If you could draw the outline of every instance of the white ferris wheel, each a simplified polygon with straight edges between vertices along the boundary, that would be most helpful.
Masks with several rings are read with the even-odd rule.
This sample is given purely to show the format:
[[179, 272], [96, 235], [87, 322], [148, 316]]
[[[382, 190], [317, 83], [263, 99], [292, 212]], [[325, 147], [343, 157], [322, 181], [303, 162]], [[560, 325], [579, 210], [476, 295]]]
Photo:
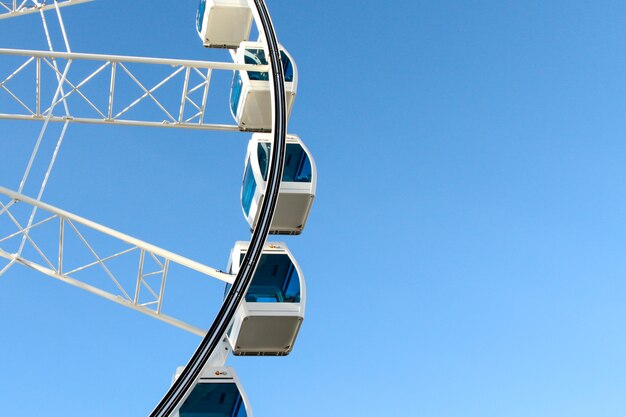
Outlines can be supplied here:
[[[306, 287], [303, 272], [286, 244], [267, 235], [299, 235], [304, 229], [316, 191], [316, 164], [300, 137], [286, 131], [298, 84], [298, 71], [293, 57], [279, 44], [264, 0], [201, 0], [197, 12], [196, 29], [204, 47], [226, 49], [226, 61], [206, 61], [73, 52], [62, 11], [65, 7], [78, 6], [91, 0], [18, 0], [0, 3], [0, 19], [38, 19], [43, 26], [48, 50], [0, 49], [0, 119], [38, 124], [38, 133], [20, 176], [0, 184], [0, 276], [11, 276], [15, 269], [27, 267], [42, 275], [73, 286], [201, 337], [202, 341], [187, 365], [176, 370], [173, 385], [151, 412], [151, 417], [181, 416], [240, 417], [252, 415], [250, 402], [233, 368], [226, 365], [229, 356], [285, 356], [292, 351], [305, 315]], [[167, 129], [250, 132], [241, 184], [241, 211], [251, 230], [250, 240], [233, 242], [225, 271], [204, 264], [45, 202], [45, 191], [63, 148], [63, 140], [75, 124]], [[167, 306], [186, 301], [168, 289], [176, 285], [177, 275], [190, 273], [224, 282], [224, 299], [212, 325], [206, 329], [168, 312]], [[212, 122], [210, 92], [223, 79], [222, 74], [229, 74], [229, 100], [219, 105], [228, 108], [235, 123]], [[58, 29], [61, 46], [54, 44], [53, 27]], [[54, 141], [54, 146], [46, 154], [41, 143]], [[164, 98], [157, 93], [164, 89], [177, 92]], [[130, 83], [138, 94], [129, 94], [127, 87]], [[95, 270], [105, 281], [93, 280]], [[258, 33], [258, 40], [250, 39], [252, 33]]]

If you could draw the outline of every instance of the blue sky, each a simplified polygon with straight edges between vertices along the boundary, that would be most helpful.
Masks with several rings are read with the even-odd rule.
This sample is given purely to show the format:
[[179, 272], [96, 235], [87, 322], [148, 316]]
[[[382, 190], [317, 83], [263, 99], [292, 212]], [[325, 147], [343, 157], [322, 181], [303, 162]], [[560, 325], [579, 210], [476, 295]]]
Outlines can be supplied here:
[[[626, 54], [626, 4], [616, 1], [520, 2], [502, 1], [400, 1], [392, 2], [268, 2], [279, 38], [297, 62], [301, 80], [288, 131], [300, 135], [314, 155], [319, 171], [318, 193], [304, 234], [284, 238], [306, 273], [308, 302], [305, 322], [292, 355], [284, 358], [230, 358], [252, 402], [255, 416], [425, 416], [432, 417], [621, 416], [626, 414], [626, 309], [625, 305], [626, 179]], [[185, 363], [200, 339], [17, 266], [0, 279], [0, 371], [5, 381], [0, 398], [5, 413], [13, 415], [146, 416], [167, 389], [175, 368]], [[250, 237], [238, 199], [248, 134], [71, 125], [43, 200], [215, 267], [225, 267], [232, 243]], [[202, 49], [194, 28], [196, 1], [132, 2], [102, 0], [63, 10], [73, 51], [228, 61], [226, 52]], [[40, 126], [31, 122], [3, 122], [0, 183], [15, 190]], [[46, 49], [38, 18], [34, 16], [0, 22], [1, 47]], [[221, 286], [195, 283], [202, 291], [173, 293], [199, 321], [208, 324], [219, 307]], [[55, 135], [49, 135], [45, 147], [49, 153]]]

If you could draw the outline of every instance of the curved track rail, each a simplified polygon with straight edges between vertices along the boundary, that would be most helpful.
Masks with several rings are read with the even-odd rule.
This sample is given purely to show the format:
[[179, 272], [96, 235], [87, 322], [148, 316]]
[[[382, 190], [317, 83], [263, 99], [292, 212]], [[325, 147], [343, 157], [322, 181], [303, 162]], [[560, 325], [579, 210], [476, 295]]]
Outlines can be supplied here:
[[264, 0], [252, 0], [254, 4], [253, 12], [261, 37], [265, 39], [270, 66], [270, 80], [273, 111], [273, 130], [274, 138], [267, 182], [266, 197], [262, 204], [258, 223], [252, 234], [250, 245], [233, 285], [207, 334], [204, 338], [179, 377], [151, 413], [149, 417], [170, 417], [182, 404], [191, 392], [203, 369], [226, 332], [228, 326], [232, 319], [248, 288], [255, 270], [268, 234], [278, 197], [286, 149], [286, 107], [284, 79], [276, 34]]

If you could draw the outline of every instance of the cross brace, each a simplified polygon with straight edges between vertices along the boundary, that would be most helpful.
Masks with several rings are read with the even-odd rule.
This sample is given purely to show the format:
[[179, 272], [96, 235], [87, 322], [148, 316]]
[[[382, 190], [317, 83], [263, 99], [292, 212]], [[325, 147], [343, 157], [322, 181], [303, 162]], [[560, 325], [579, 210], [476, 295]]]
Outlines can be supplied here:
[[[157, 127], [239, 131], [236, 125], [206, 121], [209, 89], [214, 71], [268, 71], [268, 65], [237, 64], [230, 62], [214, 62], [172, 59], [25, 50], [0, 49], [0, 56], [18, 57], [18, 65], [5, 75], [0, 75], [0, 119], [39, 120], [46, 118], [54, 122], [71, 122], [95, 124], [110, 124]], [[62, 60], [73, 65], [62, 82], [65, 92], [47, 108], [42, 107], [42, 95], [46, 94], [46, 80], [60, 79], [62, 74], [57, 63]], [[75, 99], [71, 107], [71, 115], [46, 115], [49, 109], [69, 100]], [[141, 78], [148, 68], [152, 74], [159, 72], [163, 74], [159, 80], [150, 84]], [[15, 88], [12, 83], [19, 77], [21, 83], [34, 83], [33, 88]], [[133, 98], [127, 97], [131, 88], [136, 92]], [[168, 94], [158, 95], [164, 89], [169, 89]], [[127, 116], [134, 110], [136, 117]], [[11, 110], [7, 110], [10, 105], [14, 106]]]
[[[147, 243], [75, 215], [4, 188], [0, 186], [0, 196], [5, 196], [4, 201], [0, 201], [0, 218], [6, 218], [0, 229], [0, 257], [9, 260], [10, 264], [18, 263], [51, 277], [67, 283], [195, 334], [204, 336], [205, 331], [181, 320], [162, 313], [162, 309], [167, 281], [173, 265], [232, 284], [234, 280], [234, 276]], [[27, 226], [22, 225], [14, 213], [19, 205], [24, 205], [45, 214], [43, 218]], [[72, 263], [71, 269], [67, 267], [67, 260], [73, 259], [72, 252], [77, 250], [76, 246], [66, 244], [70, 234], [74, 241], [80, 242], [81, 252], [90, 254], [90, 259], [79, 264]], [[35, 255], [27, 257], [22, 250], [12, 253], [2, 248], [16, 239], [25, 239]], [[108, 279], [107, 285], [95, 286], [91, 280], [84, 279], [96, 268], [100, 268]], [[104, 238], [115, 241], [117, 245], [115, 250], [110, 250], [105, 254], [100, 253], [95, 249], [99, 240]], [[125, 266], [122, 274], [114, 273], [110, 265], [111, 261], [122, 259]], [[51, 251], [49, 243], [51, 229], [56, 234], [58, 243]], [[48, 227], [44, 236], [39, 240], [36, 232], [44, 227]], [[115, 288], [115, 292], [101, 288]], [[131, 286], [124, 282], [135, 282]]]

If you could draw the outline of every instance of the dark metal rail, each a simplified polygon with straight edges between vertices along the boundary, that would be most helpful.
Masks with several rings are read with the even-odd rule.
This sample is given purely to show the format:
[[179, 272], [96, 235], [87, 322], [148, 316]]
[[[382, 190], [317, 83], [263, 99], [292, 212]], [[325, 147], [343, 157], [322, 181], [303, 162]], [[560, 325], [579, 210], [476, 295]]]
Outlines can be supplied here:
[[257, 25], [262, 36], [266, 39], [270, 69], [270, 82], [274, 114], [273, 125], [274, 141], [270, 163], [265, 198], [261, 206], [259, 220], [256, 227], [252, 232], [251, 241], [240, 270], [221, 308], [209, 330], [183, 371], [150, 415], [150, 417], [170, 417], [183, 403], [197, 382], [204, 367], [222, 338], [248, 288], [254, 273], [269, 231], [279, 193], [286, 148], [286, 106], [284, 80], [277, 39], [269, 13], [263, 0], [254, 0], [259, 19]]

